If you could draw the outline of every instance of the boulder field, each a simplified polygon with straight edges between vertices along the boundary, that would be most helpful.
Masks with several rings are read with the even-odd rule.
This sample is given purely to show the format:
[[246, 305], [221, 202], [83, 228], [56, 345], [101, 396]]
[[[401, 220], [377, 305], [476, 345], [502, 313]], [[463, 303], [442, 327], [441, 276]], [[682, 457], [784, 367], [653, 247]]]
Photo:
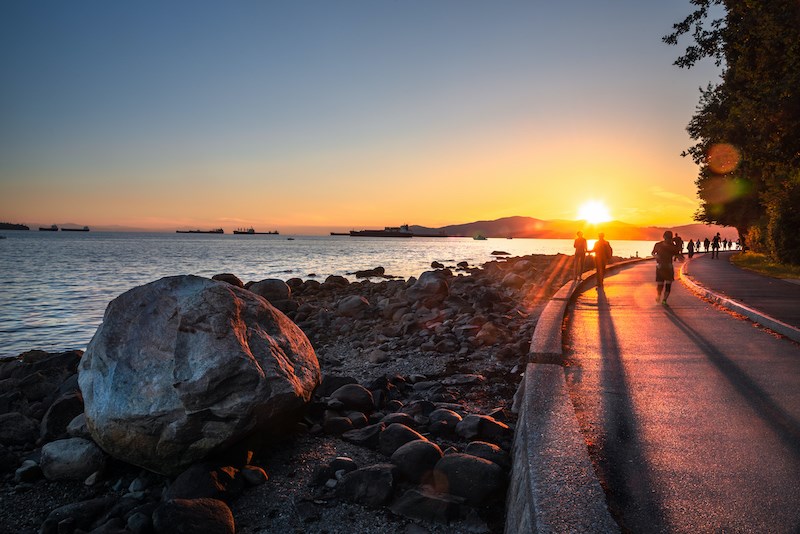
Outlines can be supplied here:
[[444, 259], [418, 279], [398, 280], [378, 268], [369, 271], [377, 277], [352, 283], [345, 278], [269, 280], [244, 283], [229, 272], [210, 279], [188, 276], [169, 277], [129, 291], [113, 301], [86, 353], [30, 351], [0, 365], [0, 525], [12, 532], [328, 532], [503, 532], [504, 502], [515, 418], [510, 408], [538, 314], [550, 296], [571, 276], [569, 256], [502, 258], [477, 267]]

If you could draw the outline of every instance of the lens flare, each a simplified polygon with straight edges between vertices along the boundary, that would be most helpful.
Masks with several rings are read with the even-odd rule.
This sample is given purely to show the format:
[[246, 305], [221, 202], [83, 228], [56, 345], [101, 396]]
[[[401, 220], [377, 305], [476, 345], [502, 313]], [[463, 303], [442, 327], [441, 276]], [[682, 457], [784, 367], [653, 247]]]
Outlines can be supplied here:
[[740, 152], [732, 145], [724, 143], [720, 143], [711, 146], [708, 151], [707, 156], [707, 164], [711, 171], [716, 174], [727, 174], [733, 172], [737, 168], [741, 158]]
[[750, 183], [743, 179], [737, 179], [726, 176], [710, 177], [703, 185], [703, 197], [708, 203], [715, 204], [721, 204], [729, 202], [745, 196], [751, 191]]

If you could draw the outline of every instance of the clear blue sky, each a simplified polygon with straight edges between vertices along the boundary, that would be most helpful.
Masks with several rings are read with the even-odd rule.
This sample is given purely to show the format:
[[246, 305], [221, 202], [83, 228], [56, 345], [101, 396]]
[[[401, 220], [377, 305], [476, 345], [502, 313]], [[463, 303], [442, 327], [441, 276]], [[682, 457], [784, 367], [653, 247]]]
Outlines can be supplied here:
[[464, 1], [169, 1], [7, 1], [0, 4], [0, 219], [21, 222], [67, 222], [145, 226], [269, 224], [282, 227], [416, 224], [437, 225], [510, 215], [570, 219], [576, 202], [596, 198], [608, 204], [615, 218], [640, 223], [687, 223], [693, 210], [695, 166], [678, 156], [691, 143], [684, 131], [699, 96], [698, 87], [716, 79], [719, 70], [709, 63], [689, 72], [671, 65], [681, 49], [661, 44], [660, 37], [692, 10], [687, 0], [524, 2]]

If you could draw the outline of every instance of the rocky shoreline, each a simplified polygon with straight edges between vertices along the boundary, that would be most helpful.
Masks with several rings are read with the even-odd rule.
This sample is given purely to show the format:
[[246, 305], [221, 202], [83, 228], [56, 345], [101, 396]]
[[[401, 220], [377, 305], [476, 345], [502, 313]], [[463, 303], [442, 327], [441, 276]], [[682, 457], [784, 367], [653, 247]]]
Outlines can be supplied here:
[[538, 315], [550, 296], [571, 277], [571, 257], [535, 255], [494, 260], [481, 266], [435, 264], [417, 280], [396, 280], [378, 268], [361, 273], [367, 279], [351, 283], [346, 278], [273, 280], [244, 284], [230, 273], [213, 277], [260, 295], [295, 323], [313, 344], [323, 377], [300, 421], [271, 436], [255, 435], [173, 476], [158, 475], [110, 457], [93, 444], [83, 416], [83, 401], [76, 374], [82, 352], [47, 353], [34, 350], [0, 364], [0, 532], [26, 533], [267, 532], [349, 533], [358, 532], [503, 532], [504, 507], [515, 418], [511, 405]]

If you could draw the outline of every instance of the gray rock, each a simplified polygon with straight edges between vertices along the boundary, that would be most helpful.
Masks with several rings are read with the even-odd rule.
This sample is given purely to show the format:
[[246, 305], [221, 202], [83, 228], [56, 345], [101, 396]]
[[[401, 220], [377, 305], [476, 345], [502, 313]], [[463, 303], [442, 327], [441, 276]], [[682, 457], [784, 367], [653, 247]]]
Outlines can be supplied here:
[[144, 490], [149, 486], [150, 482], [146, 477], [139, 476], [131, 482], [131, 483], [128, 487], [128, 492], [133, 493], [140, 492]]
[[357, 271], [354, 273], [357, 278], [382, 277], [384, 276], [385, 272], [385, 267], [379, 266], [372, 269], [366, 270]]
[[85, 413], [81, 412], [80, 414], [73, 418], [67, 426], [67, 434], [71, 437], [77, 437], [87, 439], [91, 439], [91, 434], [86, 423]]
[[443, 301], [449, 294], [449, 287], [447, 282], [441, 271], [427, 271], [422, 273], [413, 285], [406, 290], [406, 297], [411, 301], [419, 301], [428, 306], [437, 304]]
[[58, 524], [65, 520], [72, 520], [72, 529], [78, 529], [91, 530], [92, 523], [109, 509], [116, 502], [117, 498], [112, 496], [106, 496], [69, 504], [55, 509], [50, 512], [40, 530], [40, 532], [58, 532]]
[[494, 463], [507, 470], [511, 467], [511, 459], [508, 453], [495, 444], [479, 441], [474, 441], [469, 443], [465, 449], [465, 453], [492, 461]]
[[83, 412], [83, 402], [80, 392], [72, 392], [63, 395], [58, 398], [51, 404], [42, 420], [40, 428], [40, 437], [44, 443], [63, 437], [67, 434], [67, 427], [74, 418]]
[[248, 290], [264, 298], [271, 303], [277, 301], [285, 301], [291, 299], [291, 290], [287, 284], [282, 280], [278, 279], [264, 279], [251, 285]]
[[350, 472], [356, 470], [358, 467], [356, 463], [352, 458], [346, 457], [336, 457], [330, 462], [329, 466], [333, 473], [340, 472], [338, 471]]
[[486, 379], [482, 375], [476, 374], [457, 374], [446, 377], [442, 381], [442, 383], [447, 386], [466, 385], [471, 385], [483, 383]]
[[341, 387], [348, 384], [357, 384], [357, 380], [355, 378], [347, 376], [339, 376], [327, 374], [323, 376], [322, 381], [318, 388], [314, 391], [316, 395], [322, 397], [330, 397], [332, 393]]
[[502, 497], [506, 482], [506, 477], [502, 469], [496, 464], [488, 460], [474, 456], [461, 453], [444, 455], [434, 468], [435, 487], [438, 491], [464, 498], [467, 503], [476, 506], [483, 506]]
[[[322, 285], [324, 286], [336, 288], [339, 287], [345, 287], [349, 285], [349, 281], [345, 278], [341, 276], [337, 275], [331, 275], [327, 277]], [[305, 282], [307, 284], [314, 281], [309, 280]]]
[[373, 349], [365, 354], [366, 360], [372, 363], [385, 363], [390, 359], [387, 353], [380, 349]]
[[436, 493], [425, 488], [408, 490], [390, 506], [390, 510], [396, 514], [410, 519], [447, 524], [459, 516], [460, 505], [464, 500], [447, 494]]
[[15, 470], [14, 481], [18, 483], [23, 482], [33, 482], [40, 479], [43, 475], [41, 468], [37, 463], [31, 460], [25, 460], [19, 468]]
[[480, 439], [492, 442], [511, 438], [514, 432], [505, 424], [491, 417], [482, 415], [469, 414], [457, 425], [456, 430], [459, 436], [469, 440]]
[[418, 440], [427, 440], [422, 435], [405, 425], [397, 423], [394, 423], [387, 426], [379, 436], [379, 450], [387, 456], [391, 456], [399, 447], [411, 441]]
[[442, 458], [443, 454], [439, 446], [426, 440], [415, 440], [404, 444], [397, 449], [391, 456], [391, 461], [398, 467], [398, 471], [401, 476], [412, 483], [429, 482], [433, 481], [433, 469], [437, 462]]
[[353, 430], [353, 423], [349, 418], [342, 416], [332, 416], [330, 417], [326, 417], [323, 423], [323, 430], [326, 434], [333, 435], [338, 435]]
[[366, 426], [369, 422], [367, 417], [364, 413], [357, 411], [350, 411], [346, 413], [346, 416], [352, 423], [353, 428], [362, 428]]
[[199, 463], [191, 466], [179, 475], [168, 488], [165, 494], [164, 499], [199, 499], [206, 498], [230, 501], [241, 493], [244, 488], [244, 480], [238, 476], [239, 471], [231, 466], [215, 468], [206, 463]]
[[242, 477], [246, 484], [250, 486], [258, 486], [264, 484], [269, 478], [266, 472], [260, 467], [250, 465], [242, 466], [241, 473]]
[[428, 415], [430, 422], [433, 423], [437, 422], [444, 421], [450, 424], [455, 428], [455, 425], [462, 421], [462, 417], [459, 414], [452, 410], [443, 408], [437, 408]]
[[215, 499], [202, 498], [200, 499], [172, 499], [161, 504], [153, 514], [153, 526], [156, 534], [235, 534], [234, 518], [228, 506], [222, 501]]
[[225, 282], [240, 288], [244, 288], [244, 284], [238, 277], [233, 274], [229, 273], [221, 273], [212, 276], [212, 280], [221, 281]]
[[370, 448], [375, 448], [379, 445], [380, 436], [386, 425], [381, 422], [358, 429], [348, 431], [342, 434], [342, 439], [354, 444]]
[[39, 424], [37, 421], [18, 412], [9, 412], [11, 413], [0, 414], [0, 443], [7, 445], [22, 445], [36, 442], [40, 432]]
[[513, 273], [508, 273], [503, 279], [501, 285], [508, 288], [517, 289], [521, 288], [525, 282], [525, 278], [517, 274]]
[[369, 309], [370, 305], [369, 301], [364, 297], [357, 295], [350, 295], [343, 298], [336, 303], [336, 312], [340, 315], [346, 317], [355, 317], [359, 316], [364, 312]]
[[411, 428], [417, 428], [417, 423], [413, 417], [405, 413], [399, 412], [391, 413], [385, 416], [381, 421], [386, 425], [390, 425], [394, 423], [398, 423], [402, 424]]
[[386, 504], [391, 498], [394, 486], [394, 476], [395, 466], [391, 464], [377, 464], [349, 472], [343, 476], [336, 488], [337, 495], [350, 501], [372, 507], [377, 507]]
[[162, 474], [173, 474], [213, 452], [221, 450], [257, 429], [267, 433], [276, 421], [292, 417], [307, 402], [320, 379], [319, 365], [311, 344], [301, 330], [282, 314], [254, 293], [228, 284], [194, 276], [169, 277], [130, 290], [112, 301], [79, 366], [79, 382], [84, 398], [86, 421], [94, 440], [115, 457]]
[[135, 512], [128, 517], [126, 524], [127, 529], [134, 534], [144, 534], [148, 532], [152, 529], [152, 525], [151, 516], [140, 512]]
[[105, 466], [106, 457], [102, 450], [93, 442], [82, 438], [69, 438], [48, 443], [42, 447], [40, 465], [43, 473], [48, 480], [58, 480], [69, 479], [82, 480]]
[[369, 390], [358, 384], [347, 384], [342, 386], [332, 393], [330, 398], [342, 402], [345, 408], [349, 410], [356, 410], [365, 413], [370, 413], [375, 410], [374, 400], [372, 394]]

